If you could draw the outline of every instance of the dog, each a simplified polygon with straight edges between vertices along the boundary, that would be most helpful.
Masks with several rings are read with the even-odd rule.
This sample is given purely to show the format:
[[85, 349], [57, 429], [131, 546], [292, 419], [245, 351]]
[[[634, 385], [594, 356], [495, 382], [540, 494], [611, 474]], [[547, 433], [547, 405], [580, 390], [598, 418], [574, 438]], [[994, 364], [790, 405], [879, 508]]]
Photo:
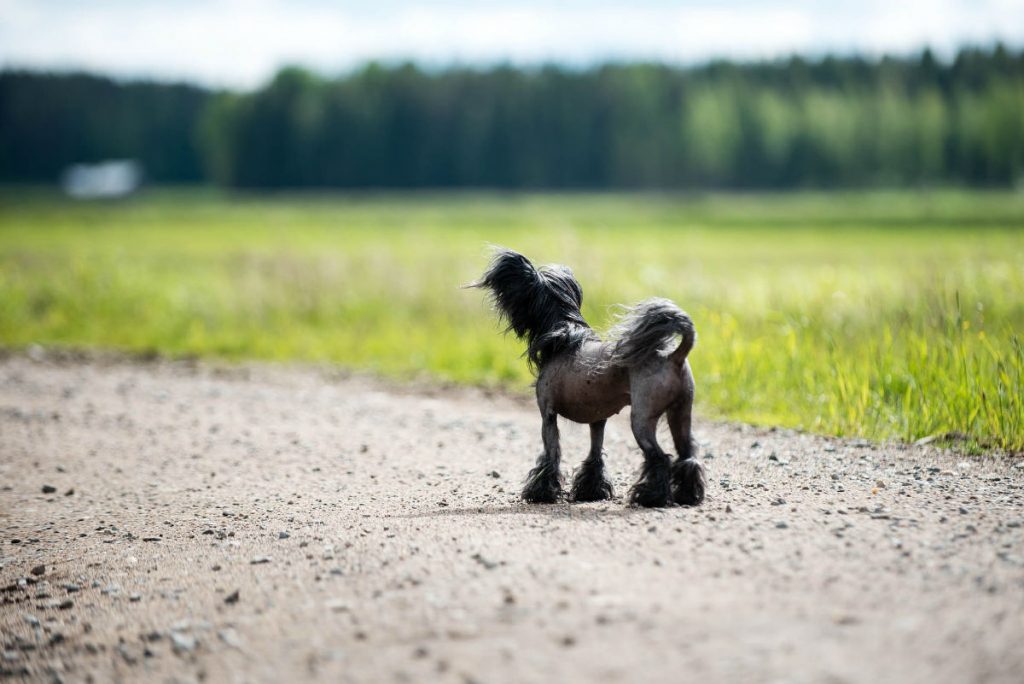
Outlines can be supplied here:
[[[555, 264], [537, 268], [524, 255], [499, 247], [482, 278], [466, 286], [488, 290], [498, 317], [518, 339], [527, 341], [525, 355], [536, 378], [535, 390], [542, 421], [543, 451], [528, 476], [521, 496], [530, 503], [553, 503], [563, 497], [558, 417], [590, 425], [590, 452], [573, 478], [569, 500], [581, 502], [610, 499], [614, 491], [604, 472], [603, 436], [607, 419], [630, 405], [632, 432], [645, 457], [639, 478], [629, 492], [630, 504], [646, 507], [701, 504], [705, 495], [705, 477], [692, 434], [691, 416], [695, 385], [687, 357], [697, 340], [692, 319], [668, 299], [653, 298], [626, 309], [603, 341], [582, 317], [583, 290], [568, 267]], [[663, 414], [667, 418], [677, 455], [673, 462], [656, 440], [656, 427]], [[680, 341], [674, 349], [668, 348], [677, 337]]]

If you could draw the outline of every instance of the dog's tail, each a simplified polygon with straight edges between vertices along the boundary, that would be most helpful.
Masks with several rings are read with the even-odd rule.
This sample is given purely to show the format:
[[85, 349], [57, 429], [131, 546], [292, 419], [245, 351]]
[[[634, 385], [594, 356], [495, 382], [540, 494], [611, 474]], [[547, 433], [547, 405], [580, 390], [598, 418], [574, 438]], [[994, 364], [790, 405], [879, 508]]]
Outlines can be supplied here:
[[[640, 365], [656, 355], [667, 355], [676, 365], [681, 366], [695, 344], [696, 332], [691, 318], [671, 301], [660, 298], [651, 298], [627, 309], [610, 332], [611, 339], [615, 341], [612, 353], [612, 362], [627, 367]], [[677, 336], [682, 339], [676, 350], [669, 352], [668, 347]]]
[[570, 270], [566, 266], [550, 265], [538, 269], [524, 256], [511, 250], [498, 247], [487, 270], [481, 279], [466, 286], [489, 290], [498, 315], [507, 323], [507, 330], [528, 343], [526, 354], [530, 363], [536, 370], [556, 354], [577, 348], [584, 340], [593, 338], [594, 334], [583, 318], [580, 309], [582, 302], [582, 289]]

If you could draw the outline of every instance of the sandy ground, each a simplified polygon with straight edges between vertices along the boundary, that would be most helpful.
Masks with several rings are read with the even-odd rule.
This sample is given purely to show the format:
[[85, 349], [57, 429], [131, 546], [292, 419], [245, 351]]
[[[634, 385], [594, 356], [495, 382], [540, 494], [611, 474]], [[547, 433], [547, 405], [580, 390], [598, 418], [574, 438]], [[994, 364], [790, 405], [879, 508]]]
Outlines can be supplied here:
[[[539, 421], [529, 404], [467, 390], [404, 389], [318, 370], [253, 366], [231, 369], [163, 363], [77, 362], [11, 357], [0, 362], [0, 662], [3, 678], [64, 681], [619, 682], [680, 681], [871, 682], [1020, 682], [1024, 676], [1024, 474], [1020, 461], [959, 456], [928, 447], [883, 446], [699, 421], [698, 434], [709, 475], [708, 501], [701, 508], [629, 509], [622, 499], [641, 460], [622, 415], [610, 424], [606, 446], [617, 499], [599, 504], [528, 506], [517, 500], [520, 483], [539, 448]], [[566, 472], [586, 453], [587, 429], [565, 425]]]

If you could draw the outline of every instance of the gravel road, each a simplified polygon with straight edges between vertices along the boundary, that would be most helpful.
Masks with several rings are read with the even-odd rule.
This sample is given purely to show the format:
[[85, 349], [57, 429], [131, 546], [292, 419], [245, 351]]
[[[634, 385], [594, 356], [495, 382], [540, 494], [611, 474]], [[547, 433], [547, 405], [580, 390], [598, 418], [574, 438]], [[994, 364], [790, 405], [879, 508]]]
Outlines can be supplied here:
[[[1024, 469], [1020, 460], [960, 456], [933, 448], [873, 444], [698, 420], [697, 431], [709, 476], [708, 501], [697, 509], [631, 510], [622, 499], [641, 460], [623, 415], [610, 421], [606, 444], [617, 499], [599, 504], [528, 506], [518, 500], [519, 485], [539, 449], [539, 420], [529, 403], [472, 390], [396, 386], [321, 369], [14, 357], [0, 359], [0, 678], [67, 681], [614, 682], [677, 681], [865, 682], [1021, 682], [1024, 672]], [[587, 451], [587, 428], [563, 425], [566, 471]]]

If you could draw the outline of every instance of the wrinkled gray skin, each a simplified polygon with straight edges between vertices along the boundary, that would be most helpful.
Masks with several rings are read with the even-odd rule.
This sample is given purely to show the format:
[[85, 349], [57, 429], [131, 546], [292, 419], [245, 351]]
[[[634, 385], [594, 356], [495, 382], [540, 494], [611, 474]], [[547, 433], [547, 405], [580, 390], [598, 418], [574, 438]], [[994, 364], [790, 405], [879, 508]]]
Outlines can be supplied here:
[[[657, 443], [656, 426], [661, 416], [666, 415], [675, 448], [681, 462], [695, 457], [691, 435], [691, 416], [695, 385], [685, 354], [655, 355], [640, 366], [629, 368], [610, 362], [614, 355], [615, 342], [586, 341], [575, 354], [560, 354], [541, 370], [536, 383], [536, 396], [543, 422], [542, 433], [544, 450], [537, 462], [541, 473], [558, 472], [561, 458], [557, 420], [560, 416], [578, 423], [590, 424], [591, 450], [573, 485], [574, 500], [592, 500], [606, 498], [600, 488], [585, 485], [586, 479], [593, 481], [598, 474], [604, 482], [602, 447], [606, 420], [629, 405], [632, 432], [645, 457], [643, 476], [631, 492], [631, 500], [639, 505], [664, 507], [672, 502], [673, 496], [669, 482], [670, 458]], [[523, 493], [530, 500], [546, 501], [551, 499], [551, 479]], [[703, 483], [701, 493], [695, 502], [693, 492], [677, 491], [676, 502], [690, 505], [699, 503], [703, 496]]]

